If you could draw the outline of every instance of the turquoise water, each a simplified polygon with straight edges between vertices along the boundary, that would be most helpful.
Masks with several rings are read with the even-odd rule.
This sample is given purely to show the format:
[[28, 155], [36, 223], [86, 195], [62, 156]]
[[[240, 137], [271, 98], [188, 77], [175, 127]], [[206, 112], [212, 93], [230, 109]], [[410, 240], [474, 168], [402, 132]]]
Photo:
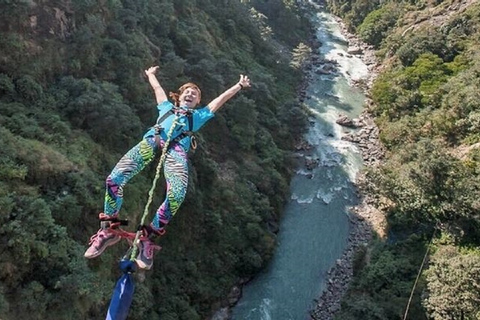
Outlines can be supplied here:
[[314, 147], [310, 150], [297, 153], [301, 163], [308, 157], [318, 161], [319, 166], [310, 171], [301, 165], [291, 182], [291, 198], [285, 209], [278, 236], [278, 246], [272, 261], [265, 270], [243, 288], [243, 296], [232, 311], [232, 320], [298, 320], [309, 319], [308, 313], [314, 306], [314, 299], [319, 297], [325, 286], [326, 274], [343, 252], [346, 246], [349, 230], [347, 207], [355, 205], [357, 201], [352, 183], [353, 178], [362, 166], [362, 161], [358, 151], [354, 145], [339, 138], [348, 131], [335, 123], [340, 113], [356, 118], [362, 110], [365, 97], [361, 90], [350, 86], [350, 80], [364, 78], [367, 74], [367, 68], [359, 58], [346, 56], [347, 45], [337, 22], [328, 13], [318, 12], [316, 19], [318, 26], [317, 36], [323, 44], [319, 50], [321, 57], [339, 62], [338, 72], [333, 75], [320, 75], [314, 74], [307, 90], [308, 99], [306, 103], [312, 112], [310, 129], [305, 139]]

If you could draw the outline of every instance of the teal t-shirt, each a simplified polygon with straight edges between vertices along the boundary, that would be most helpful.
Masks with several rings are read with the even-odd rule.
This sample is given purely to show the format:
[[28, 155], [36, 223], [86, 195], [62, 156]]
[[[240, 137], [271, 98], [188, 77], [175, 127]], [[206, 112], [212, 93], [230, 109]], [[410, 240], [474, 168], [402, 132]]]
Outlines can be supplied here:
[[[157, 125], [160, 125], [162, 129], [160, 133], [161, 138], [165, 141], [167, 138], [167, 134], [170, 130], [174, 120], [175, 116], [179, 116], [178, 123], [170, 138], [170, 142], [182, 133], [188, 131], [196, 132], [209, 120], [213, 118], [215, 114], [211, 112], [209, 108], [205, 106], [205, 107], [187, 110], [191, 112], [192, 122], [192, 127], [191, 129], [187, 114], [185, 113], [186, 109], [180, 108], [176, 114], [172, 114], [164, 119], [161, 123], [158, 123], [159, 120], [166, 114], [175, 108], [173, 104], [167, 100], [157, 105], [157, 107], [159, 114], [157, 119]], [[190, 136], [186, 136], [178, 142], [187, 152], [190, 148], [191, 138]], [[144, 138], [154, 136], [156, 128], [152, 127], [144, 134]]]

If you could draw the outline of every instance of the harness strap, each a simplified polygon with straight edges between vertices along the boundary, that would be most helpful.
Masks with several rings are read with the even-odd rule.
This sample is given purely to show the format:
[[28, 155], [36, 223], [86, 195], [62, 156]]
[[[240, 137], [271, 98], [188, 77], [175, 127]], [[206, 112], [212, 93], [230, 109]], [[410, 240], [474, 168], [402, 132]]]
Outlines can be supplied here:
[[115, 229], [121, 226], [127, 226], [130, 222], [126, 219], [118, 219], [118, 217], [114, 216], [110, 216], [100, 212], [99, 217], [101, 228], [107, 229], [105, 228]]
[[[186, 137], [191, 137], [191, 145], [192, 149], [196, 150], [197, 144], [195, 138], [193, 135], [193, 117], [191, 111], [187, 111], [186, 115], [187, 117], [189, 130], [183, 132], [178, 136], [170, 141], [168, 148], [169, 150], [173, 145], [173, 144], [177, 143]], [[155, 141], [160, 151], [162, 148], [160, 136], [161, 130], [162, 130], [161, 123], [170, 116], [175, 114], [174, 110], [173, 108], [168, 111], [161, 117], [157, 121], [155, 128]]]
[[163, 116], [158, 118], [156, 124], [158, 126], [160, 126], [162, 122], [170, 116], [175, 114], [173, 110], [173, 108], [171, 109], [164, 114]]
[[114, 234], [121, 237], [122, 238], [126, 238], [131, 244], [135, 237], [135, 233], [129, 232], [119, 227], [122, 226], [127, 226], [129, 221], [125, 219], [126, 220], [119, 219], [115, 216], [110, 216], [103, 213], [99, 214], [100, 225], [101, 229], [108, 229]]
[[[174, 115], [176, 114], [175, 110], [179, 109], [174, 107], [168, 111], [163, 115], [157, 119], [156, 125], [160, 127], [164, 120], [165, 120], [172, 115]], [[188, 121], [189, 125], [189, 129], [190, 131], [193, 130], [193, 121], [192, 112], [193, 111], [187, 110], [185, 114], [186, 114]]]

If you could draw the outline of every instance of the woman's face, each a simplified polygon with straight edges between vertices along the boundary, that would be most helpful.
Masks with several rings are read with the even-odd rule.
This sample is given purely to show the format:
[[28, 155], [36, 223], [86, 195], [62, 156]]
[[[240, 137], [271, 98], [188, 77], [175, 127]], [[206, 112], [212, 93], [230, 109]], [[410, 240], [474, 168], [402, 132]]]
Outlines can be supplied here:
[[179, 102], [180, 106], [185, 106], [189, 108], [193, 108], [197, 106], [200, 102], [200, 95], [198, 91], [194, 88], [189, 87], [184, 90], [181, 94], [179, 98]]

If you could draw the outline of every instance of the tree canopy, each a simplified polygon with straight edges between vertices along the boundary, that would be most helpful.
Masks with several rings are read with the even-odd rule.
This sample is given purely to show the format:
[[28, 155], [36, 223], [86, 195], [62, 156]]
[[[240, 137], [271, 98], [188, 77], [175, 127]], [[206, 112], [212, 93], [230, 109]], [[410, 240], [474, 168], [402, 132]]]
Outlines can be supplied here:
[[[480, 183], [478, 104], [479, 80], [478, 39], [480, 28], [480, 5], [475, 2], [441, 1], [347, 1], [329, 0], [329, 7], [344, 18], [351, 30], [355, 30], [366, 42], [374, 46], [383, 67], [370, 90], [372, 104], [369, 108], [379, 128], [380, 138], [386, 149], [386, 154], [382, 165], [366, 169], [366, 179], [360, 188], [375, 197], [377, 206], [382, 208], [388, 220], [388, 237], [386, 241], [375, 240], [368, 250], [368, 254], [360, 255], [354, 283], [345, 298], [338, 319], [403, 319], [409, 296], [413, 289], [417, 271], [421, 276], [415, 289], [407, 319], [478, 319], [477, 301], [480, 295], [474, 280], [480, 240], [478, 211]], [[420, 253], [430, 252], [425, 270], [419, 270], [421, 263]]]
[[[0, 236], [4, 245], [0, 255], [0, 319], [96, 319], [104, 316], [119, 272], [117, 261], [127, 248], [126, 244], [115, 246], [96, 260], [86, 261], [83, 257], [90, 235], [98, 229], [97, 215], [102, 209], [105, 178], [118, 159], [142, 137], [144, 131], [154, 123], [157, 113], [153, 94], [144, 76], [144, 70], [153, 65], [160, 65], [159, 79], [166, 91], [175, 91], [183, 83], [193, 81], [202, 88], [203, 103], [207, 103], [237, 81], [240, 74], [248, 74], [254, 85], [232, 99], [198, 135], [199, 147], [190, 157], [190, 178], [187, 199], [161, 242], [163, 250], [146, 282], [137, 285], [130, 319], [203, 319], [224, 302], [230, 288], [242, 278], [252, 276], [266, 264], [273, 252], [276, 236], [269, 226], [280, 218], [293, 166], [287, 155], [306, 128], [306, 116], [296, 96], [296, 89], [303, 80], [302, 72], [290, 66], [293, 49], [309, 38], [311, 27], [303, 8], [288, 1], [181, 1], [165, 0], [49, 1], [0, 1], [0, 209]], [[153, 166], [133, 179], [124, 192], [126, 199], [122, 214], [135, 224], [139, 220], [154, 173]], [[162, 186], [158, 186], [153, 205], [158, 205], [163, 197]]]

